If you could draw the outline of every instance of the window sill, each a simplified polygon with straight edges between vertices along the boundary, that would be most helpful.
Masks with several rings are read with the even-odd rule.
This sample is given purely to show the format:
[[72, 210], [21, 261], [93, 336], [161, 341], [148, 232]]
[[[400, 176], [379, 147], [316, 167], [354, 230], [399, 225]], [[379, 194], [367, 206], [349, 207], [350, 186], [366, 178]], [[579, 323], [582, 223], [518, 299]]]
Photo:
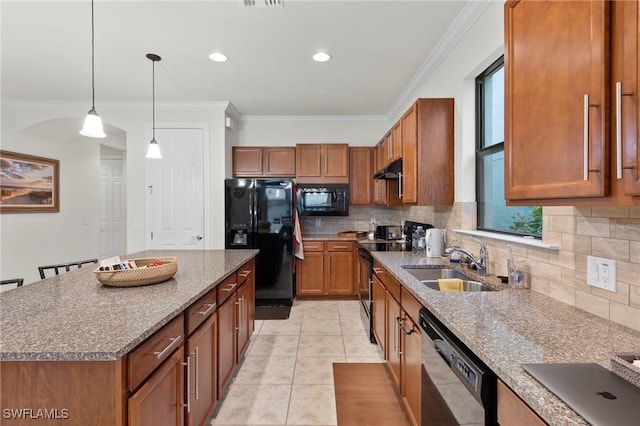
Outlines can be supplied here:
[[540, 240], [532, 238], [522, 237], [484, 231], [478, 231], [454, 229], [453, 232], [471, 236], [485, 238], [528, 246], [538, 248], [546, 249], [555, 251], [559, 251], [559, 246], [545, 243]]

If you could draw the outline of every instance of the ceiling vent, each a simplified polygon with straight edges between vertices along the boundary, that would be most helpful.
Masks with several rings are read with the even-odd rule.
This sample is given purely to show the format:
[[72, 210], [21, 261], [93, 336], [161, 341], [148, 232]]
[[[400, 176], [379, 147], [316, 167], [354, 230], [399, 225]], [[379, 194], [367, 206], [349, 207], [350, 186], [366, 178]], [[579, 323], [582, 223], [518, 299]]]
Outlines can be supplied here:
[[243, 3], [245, 7], [284, 7], [284, 0], [243, 0]]

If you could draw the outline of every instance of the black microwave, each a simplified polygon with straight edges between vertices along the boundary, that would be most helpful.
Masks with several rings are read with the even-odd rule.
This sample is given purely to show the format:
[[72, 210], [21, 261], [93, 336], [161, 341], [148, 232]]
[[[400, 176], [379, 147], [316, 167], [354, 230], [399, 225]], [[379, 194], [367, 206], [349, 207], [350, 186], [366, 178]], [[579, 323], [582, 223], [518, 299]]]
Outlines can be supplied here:
[[299, 184], [297, 187], [297, 208], [300, 216], [348, 216], [349, 196], [349, 184]]

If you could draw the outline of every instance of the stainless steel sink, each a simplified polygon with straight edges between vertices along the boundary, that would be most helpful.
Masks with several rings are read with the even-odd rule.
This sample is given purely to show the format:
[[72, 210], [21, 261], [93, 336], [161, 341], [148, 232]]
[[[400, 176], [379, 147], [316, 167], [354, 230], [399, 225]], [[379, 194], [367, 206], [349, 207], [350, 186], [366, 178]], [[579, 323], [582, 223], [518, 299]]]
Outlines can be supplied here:
[[452, 269], [446, 268], [406, 268], [404, 269], [416, 278], [421, 281], [426, 280], [433, 280], [449, 278], [458, 278], [464, 280], [470, 280], [470, 278], [462, 273]]
[[405, 268], [405, 270], [416, 278], [422, 283], [428, 287], [435, 290], [439, 290], [438, 279], [457, 278], [462, 280], [463, 289], [461, 291], [465, 292], [476, 291], [495, 291], [496, 289], [478, 281], [473, 280], [461, 272], [447, 268]]

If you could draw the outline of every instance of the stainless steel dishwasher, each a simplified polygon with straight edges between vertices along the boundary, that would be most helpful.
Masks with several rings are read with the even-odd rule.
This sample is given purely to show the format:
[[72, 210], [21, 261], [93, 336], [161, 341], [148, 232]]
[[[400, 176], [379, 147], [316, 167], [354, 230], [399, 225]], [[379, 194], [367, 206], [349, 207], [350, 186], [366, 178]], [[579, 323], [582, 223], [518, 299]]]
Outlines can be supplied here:
[[497, 393], [496, 388], [497, 378], [495, 374], [439, 321], [426, 309], [421, 309], [419, 322], [422, 332], [422, 418], [420, 423], [422, 426], [431, 425], [445, 426], [452, 425], [497, 425]]

